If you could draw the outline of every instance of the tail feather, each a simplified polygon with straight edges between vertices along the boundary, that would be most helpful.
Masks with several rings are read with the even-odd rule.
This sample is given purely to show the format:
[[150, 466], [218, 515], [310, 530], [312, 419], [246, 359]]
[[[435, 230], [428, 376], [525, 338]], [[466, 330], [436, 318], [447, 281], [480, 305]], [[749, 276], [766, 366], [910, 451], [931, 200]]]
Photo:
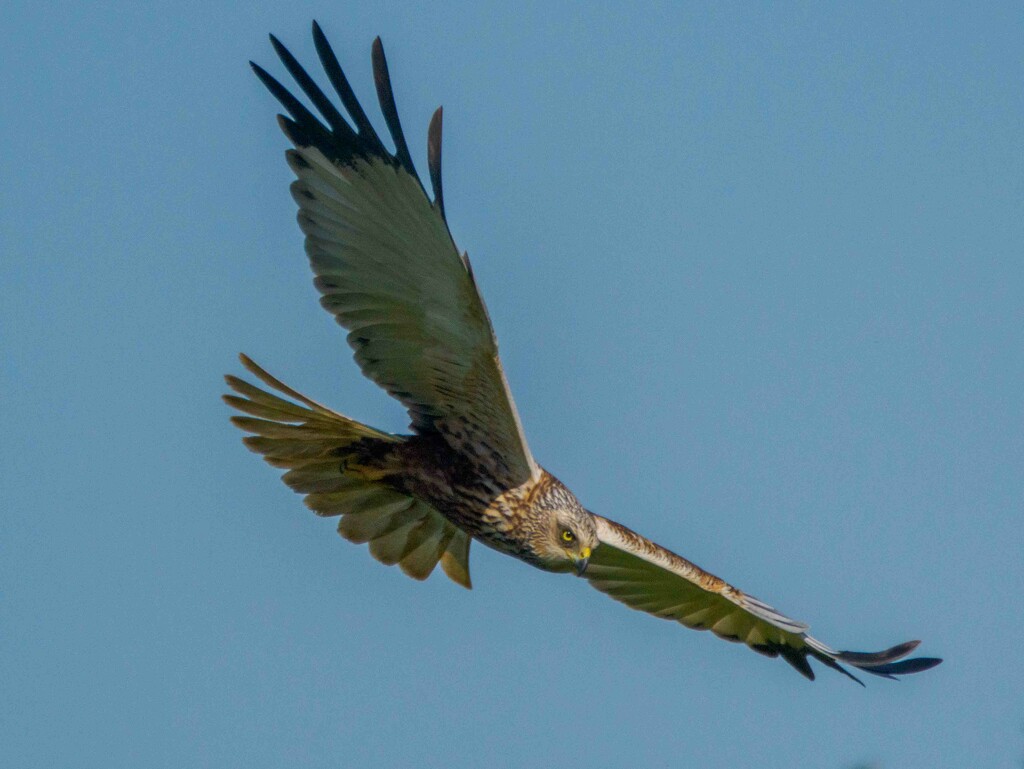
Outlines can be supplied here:
[[452, 537], [440, 559], [441, 566], [448, 577], [460, 585], [471, 588], [471, 581], [469, 571], [469, 551], [471, 539], [465, 531], [453, 527]]
[[349, 444], [357, 439], [352, 435], [348, 425], [325, 422], [320, 424], [310, 421], [300, 425], [289, 424], [283, 422], [244, 416], [234, 416], [229, 419], [234, 425], [245, 431], [271, 439], [285, 439], [292, 438], [306, 441], [319, 438], [330, 439], [336, 443], [340, 440]]
[[236, 394], [223, 395], [225, 402], [247, 416], [233, 416], [230, 421], [249, 435], [242, 439], [246, 446], [274, 466], [288, 471], [281, 477], [290, 488], [305, 495], [305, 505], [323, 517], [341, 516], [338, 527], [339, 534], [350, 542], [368, 543], [371, 554], [385, 565], [398, 564], [404, 573], [419, 580], [426, 579], [438, 563], [453, 582], [471, 588], [468, 564], [470, 538], [433, 508], [388, 486], [358, 461], [367, 446], [402, 443], [402, 437], [382, 432], [350, 419], [310, 399], [279, 381], [242, 354], [241, 363], [264, 384], [298, 402], [287, 400], [230, 374], [225, 381]]
[[337, 447], [337, 440], [330, 437], [322, 438], [310, 437], [288, 438], [272, 438], [256, 435], [243, 438], [243, 442], [250, 450], [263, 455], [266, 461], [276, 467], [287, 469], [293, 469], [320, 458], [325, 454]]
[[[268, 386], [300, 402], [316, 413], [325, 415], [329, 417], [341, 417], [344, 421], [352, 422], [338, 413], [299, 393], [271, 375], [259, 366], [250, 358], [241, 352], [239, 358], [243, 366]], [[265, 397], [274, 401], [282, 401], [278, 397], [257, 388], [252, 387], [261, 397]], [[281, 402], [288, 404], [287, 400]], [[367, 430], [373, 429], [366, 426]]]

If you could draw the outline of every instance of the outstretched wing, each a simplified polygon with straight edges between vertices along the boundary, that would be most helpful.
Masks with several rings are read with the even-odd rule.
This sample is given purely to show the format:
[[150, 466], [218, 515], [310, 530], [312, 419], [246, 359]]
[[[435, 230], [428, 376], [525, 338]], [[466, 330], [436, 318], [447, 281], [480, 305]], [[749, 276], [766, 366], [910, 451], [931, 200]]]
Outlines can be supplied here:
[[252, 63], [254, 71], [291, 117], [279, 116], [280, 127], [296, 147], [285, 155], [297, 178], [291, 187], [322, 305], [349, 331], [348, 339], [363, 373], [407, 407], [415, 432], [441, 434], [453, 449], [469, 457], [507, 487], [515, 486], [538, 474], [500, 364], [495, 336], [466, 255], [459, 255], [445, 221], [441, 175], [441, 109], [435, 113], [428, 130], [428, 163], [434, 198], [431, 202], [414, 168], [397, 114], [385, 56], [379, 38], [373, 42], [372, 57], [377, 96], [396, 150], [389, 153], [367, 118], [320, 27], [314, 22], [313, 35], [320, 60], [350, 119], [346, 119], [284, 46], [271, 35], [271, 41], [282, 62], [323, 120], [315, 115], [265, 70]]
[[865, 653], [834, 650], [807, 634], [808, 626], [788, 618], [761, 601], [735, 588], [690, 562], [619, 524], [595, 515], [600, 544], [595, 550], [584, 575], [595, 588], [630, 607], [662, 618], [675, 620], [690, 628], [710, 631], [726, 640], [744, 643], [754, 650], [770, 657], [781, 657], [812, 681], [814, 674], [807, 658], [812, 657], [858, 681], [841, 663], [886, 678], [927, 670], [942, 661], [934, 658], [903, 659], [919, 645], [919, 641], [909, 641], [881, 652]]

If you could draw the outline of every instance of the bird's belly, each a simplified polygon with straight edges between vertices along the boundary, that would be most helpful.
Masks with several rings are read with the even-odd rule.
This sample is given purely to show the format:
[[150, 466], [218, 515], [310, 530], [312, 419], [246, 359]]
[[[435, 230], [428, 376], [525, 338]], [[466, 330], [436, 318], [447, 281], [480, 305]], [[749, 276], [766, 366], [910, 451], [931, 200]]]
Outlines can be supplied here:
[[431, 436], [416, 436], [395, 447], [389, 455], [378, 460], [387, 482], [397, 489], [430, 505], [452, 523], [483, 544], [536, 565], [526, 544], [524, 534], [525, 513], [536, 482], [532, 480], [513, 488], [506, 486], [465, 457], [450, 450], [442, 439]]
[[425, 472], [425, 468], [417, 472], [410, 473], [402, 479], [402, 490], [429, 504], [456, 526], [468, 533], [479, 542], [503, 553], [527, 560], [524, 556], [526, 550], [516, 531], [519, 518], [515, 513], [515, 507], [510, 498], [515, 492], [501, 489], [488, 479], [474, 479], [470, 482], [460, 482], [447, 473]]

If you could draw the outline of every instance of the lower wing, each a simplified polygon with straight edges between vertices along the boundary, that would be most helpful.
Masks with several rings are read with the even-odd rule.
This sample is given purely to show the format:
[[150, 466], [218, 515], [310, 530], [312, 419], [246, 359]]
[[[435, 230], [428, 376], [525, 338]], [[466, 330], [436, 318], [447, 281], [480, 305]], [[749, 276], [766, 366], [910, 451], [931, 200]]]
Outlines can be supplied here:
[[595, 515], [600, 544], [595, 550], [584, 575], [595, 588], [630, 607], [662, 618], [675, 620], [692, 629], [707, 630], [726, 640], [744, 643], [755, 651], [770, 657], [780, 656], [811, 681], [815, 675], [807, 659], [811, 657], [861, 683], [840, 663], [885, 678], [924, 671], [939, 664], [942, 659], [930, 658], [903, 659], [919, 645], [920, 641], [909, 641], [880, 652], [868, 653], [834, 650], [807, 634], [808, 625], [789, 619], [768, 605], [730, 585], [692, 563], [615, 522]]

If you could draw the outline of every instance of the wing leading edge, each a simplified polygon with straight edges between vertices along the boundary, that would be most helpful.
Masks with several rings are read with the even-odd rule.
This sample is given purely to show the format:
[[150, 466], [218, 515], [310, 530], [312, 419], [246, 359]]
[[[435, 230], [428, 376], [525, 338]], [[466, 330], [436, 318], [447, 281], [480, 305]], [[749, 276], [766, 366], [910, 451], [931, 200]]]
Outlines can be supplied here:
[[707, 630], [728, 641], [739, 642], [768, 657], [781, 657], [802, 674], [813, 681], [815, 675], [808, 661], [811, 657], [861, 683], [843, 664], [868, 673], [886, 678], [924, 671], [938, 665], [942, 660], [934, 658], [903, 659], [918, 647], [920, 641], [909, 641], [880, 652], [869, 653], [834, 650], [807, 634], [808, 625], [792, 620], [765, 603], [737, 589], [685, 559], [611, 520], [595, 515], [601, 545], [594, 552], [584, 575], [593, 587], [630, 607], [662, 618], [674, 620], [692, 629]]

